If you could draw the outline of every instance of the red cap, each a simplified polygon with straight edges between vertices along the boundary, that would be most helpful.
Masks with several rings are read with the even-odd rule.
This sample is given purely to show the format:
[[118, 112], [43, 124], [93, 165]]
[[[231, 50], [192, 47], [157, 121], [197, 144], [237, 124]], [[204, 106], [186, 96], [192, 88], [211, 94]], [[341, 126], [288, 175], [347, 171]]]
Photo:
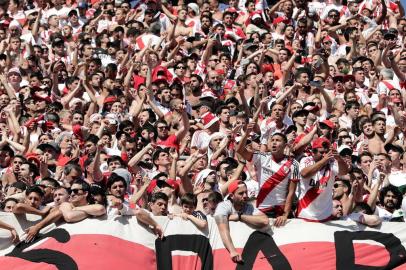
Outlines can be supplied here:
[[146, 191], [148, 194], [154, 193], [153, 192], [157, 185], [157, 180], [155, 179], [151, 181]]
[[273, 20], [273, 24], [276, 25], [282, 22], [287, 23], [287, 18], [286, 18], [282, 16], [283, 17], [278, 17]]
[[205, 129], [209, 128], [212, 125], [219, 120], [215, 115], [210, 112], [206, 112], [202, 117], [202, 121]]
[[113, 103], [117, 101], [117, 97], [115, 96], [107, 96], [104, 100], [103, 102], [104, 104], [109, 103]]
[[179, 190], [179, 184], [176, 180], [172, 179], [167, 179], [166, 183], [170, 185], [175, 191], [176, 192], [180, 191]]
[[228, 192], [229, 194], [233, 193], [237, 190], [239, 185], [244, 184], [244, 182], [240, 180], [237, 180], [233, 182], [228, 186]]
[[324, 36], [323, 42], [330, 41], [332, 42], [333, 40], [328, 34], [325, 38]]
[[221, 69], [216, 69], [216, 73], [219, 75], [225, 75], [225, 70]]
[[38, 154], [34, 152], [29, 152], [31, 153], [26, 153], [25, 156], [28, 161], [32, 161], [35, 162], [38, 167], [40, 166], [39, 156]]
[[325, 120], [320, 123], [322, 123], [328, 126], [329, 128], [334, 129], [335, 128], [335, 124], [330, 120]]
[[226, 10], [227, 12], [238, 13], [238, 11], [233, 7], [228, 8]]
[[343, 77], [343, 82], [346, 82], [352, 80], [350, 81], [355, 81], [355, 77], [353, 75], [349, 74], [345, 75]]
[[323, 137], [315, 139], [312, 143], [312, 149], [320, 148], [324, 148], [323, 144], [326, 145], [330, 146], [330, 141], [327, 139]]

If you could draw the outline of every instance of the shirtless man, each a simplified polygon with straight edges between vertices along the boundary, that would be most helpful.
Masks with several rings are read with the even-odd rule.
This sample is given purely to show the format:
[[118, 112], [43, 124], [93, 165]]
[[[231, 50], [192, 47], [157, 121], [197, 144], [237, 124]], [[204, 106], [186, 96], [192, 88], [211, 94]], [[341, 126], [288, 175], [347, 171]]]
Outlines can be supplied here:
[[169, 28], [169, 33], [168, 40], [170, 41], [179, 37], [183, 37], [185, 38], [191, 36], [193, 31], [193, 28], [187, 26], [186, 24], [187, 14], [187, 10], [183, 8], [178, 11], [178, 15], [173, 26]]
[[90, 186], [85, 181], [81, 180], [77, 180], [72, 184], [71, 189], [70, 201], [62, 203], [59, 209], [62, 213], [63, 217], [66, 222], [72, 223], [81, 221], [88, 217], [93, 216], [101, 216], [105, 214], [106, 210], [104, 206], [99, 204], [90, 204], [90, 197], [91, 199], [90, 190]]
[[[368, 147], [368, 151], [372, 154], [377, 154], [381, 152], [382, 152], [383, 144], [384, 143], [380, 137], [376, 134], [372, 121], [370, 119], [366, 119], [365, 121], [360, 122], [360, 127], [362, 131], [365, 138], [363, 142], [360, 143], [364, 144]], [[363, 147], [362, 144], [361, 147]]]

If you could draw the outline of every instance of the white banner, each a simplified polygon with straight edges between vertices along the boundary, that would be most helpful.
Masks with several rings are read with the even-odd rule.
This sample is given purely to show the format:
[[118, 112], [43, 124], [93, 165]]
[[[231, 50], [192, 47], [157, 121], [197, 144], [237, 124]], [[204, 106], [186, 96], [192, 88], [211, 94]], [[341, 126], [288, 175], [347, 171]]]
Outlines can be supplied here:
[[[32, 243], [27, 244], [23, 242], [16, 246], [12, 245], [8, 231], [0, 230], [0, 269], [26, 270], [37, 269], [45, 270], [50, 269], [70, 270], [75, 269], [96, 270], [109, 269], [262, 269], [297, 269], [316, 270], [337, 269], [341, 270], [358, 269], [406, 269], [406, 229], [406, 223], [384, 223], [374, 230], [350, 221], [338, 221], [321, 224], [305, 222], [300, 220], [290, 220], [287, 225], [281, 228], [271, 228], [265, 233], [256, 231], [240, 222], [230, 222], [231, 234], [234, 244], [243, 257], [244, 263], [237, 265], [231, 261], [228, 251], [224, 248], [214, 220], [209, 218], [209, 229], [205, 232], [198, 230], [191, 222], [176, 218], [172, 220], [162, 217], [156, 219], [164, 229], [165, 238], [161, 241], [146, 227], [138, 223], [135, 217], [123, 217], [119, 216], [112, 220], [89, 219], [73, 224], [51, 225], [41, 231], [40, 237]], [[16, 218], [13, 214], [0, 213], [0, 220], [14, 225], [22, 238], [24, 238], [24, 230], [33, 224], [23, 215]]]

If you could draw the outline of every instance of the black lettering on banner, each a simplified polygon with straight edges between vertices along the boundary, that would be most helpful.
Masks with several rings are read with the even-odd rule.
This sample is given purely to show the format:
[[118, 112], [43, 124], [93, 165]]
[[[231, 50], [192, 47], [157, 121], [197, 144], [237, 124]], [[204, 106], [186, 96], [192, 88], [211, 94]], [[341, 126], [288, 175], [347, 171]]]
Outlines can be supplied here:
[[283, 270], [290, 270], [292, 269], [287, 259], [280, 250], [273, 239], [270, 235], [259, 231], [254, 231], [250, 236], [247, 242], [244, 247], [242, 255], [243, 262], [245, 263], [237, 265], [236, 269], [239, 270], [252, 269], [256, 258], [259, 251], [263, 251], [262, 252], [269, 263], [272, 267], [272, 269]]
[[23, 251], [28, 248], [34, 244], [48, 237], [54, 238], [57, 241], [61, 243], [67, 243], [70, 239], [70, 235], [65, 229], [57, 228], [47, 233], [42, 235], [40, 234], [34, 241], [29, 243], [21, 242], [8, 254], [6, 256], [14, 257], [22, 259], [36, 263], [41, 263], [41, 262], [53, 265], [59, 270], [77, 270], [78, 268], [77, 264], [71, 257], [66, 254], [59, 251], [52, 250], [48, 249], [35, 249]]
[[197, 253], [200, 258], [202, 267], [201, 269], [208, 270], [213, 269], [213, 260], [212, 249], [208, 238], [202, 235], [170, 235], [162, 239], [162, 240], [158, 238], [155, 242], [156, 253], [157, 267], [158, 270], [172, 270], [172, 257], [171, 252], [176, 250], [181, 251], [189, 251]]
[[[359, 231], [355, 232], [345, 231], [339, 231], [334, 233], [336, 254], [336, 270], [387, 270], [392, 269], [405, 263], [406, 261], [406, 251], [397, 237], [390, 233], [386, 233], [367, 231]], [[360, 265], [355, 264], [355, 257], [353, 244], [353, 240], [372, 240], [381, 243], [389, 253], [390, 259], [387, 265], [380, 267]]]

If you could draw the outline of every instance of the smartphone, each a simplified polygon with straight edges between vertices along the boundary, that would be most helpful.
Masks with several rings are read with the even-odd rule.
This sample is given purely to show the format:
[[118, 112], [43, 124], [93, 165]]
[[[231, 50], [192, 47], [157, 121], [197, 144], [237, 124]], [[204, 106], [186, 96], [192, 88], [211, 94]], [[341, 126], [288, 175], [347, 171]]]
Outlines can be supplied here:
[[312, 81], [308, 84], [310, 84], [310, 86], [317, 88], [321, 87], [322, 85], [320, 81]]

